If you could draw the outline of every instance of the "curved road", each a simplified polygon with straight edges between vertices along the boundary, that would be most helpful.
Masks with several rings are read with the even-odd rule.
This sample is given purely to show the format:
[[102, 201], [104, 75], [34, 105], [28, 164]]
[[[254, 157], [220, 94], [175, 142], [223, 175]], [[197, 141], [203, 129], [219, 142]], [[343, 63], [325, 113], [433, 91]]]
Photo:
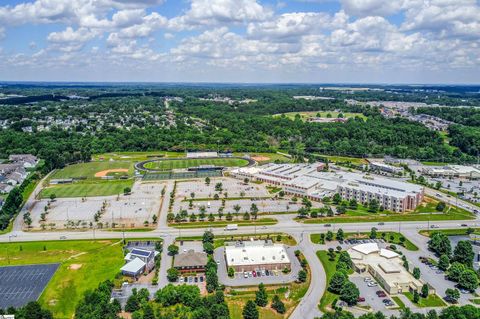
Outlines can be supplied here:
[[[293, 220], [296, 214], [276, 215], [279, 221], [277, 225], [259, 227], [249, 226], [242, 227], [234, 231], [226, 231], [222, 228], [212, 228], [213, 233], [217, 235], [233, 234], [282, 232], [292, 235], [296, 240], [311, 268], [312, 281], [306, 294], [289, 318], [296, 319], [313, 318], [321, 315], [317, 305], [326, 288], [326, 276], [323, 268], [315, 253], [319, 247], [310, 242], [310, 235], [315, 233], [324, 232], [328, 230], [335, 231], [340, 227], [346, 232], [369, 231], [373, 226], [382, 231], [400, 231], [413, 242], [419, 246], [424, 246], [428, 239], [418, 234], [419, 230], [429, 228], [428, 221], [422, 222], [415, 221], [409, 222], [387, 222], [379, 226], [377, 222], [332, 224], [332, 227], [326, 227], [322, 224], [302, 224]], [[23, 213], [35, 202], [36, 189], [15, 222], [14, 230], [9, 234], [0, 235], [0, 242], [17, 241], [35, 241], [56, 240], [64, 236], [69, 240], [101, 238], [122, 238], [122, 232], [104, 231], [96, 230], [94, 234], [92, 230], [85, 231], [25, 232], [21, 230]], [[176, 236], [200, 236], [208, 228], [188, 229], [177, 229], [167, 226], [166, 218], [168, 210], [168, 196], [166, 195], [159, 213], [159, 222], [157, 228], [150, 232], [126, 232], [124, 237], [133, 238], [144, 238], [148, 233], [148, 237], [162, 237], [167, 245], [172, 242]], [[433, 222], [440, 228], [459, 228], [460, 224], [466, 224], [473, 227], [480, 226], [475, 219], [464, 221], [437, 221]], [[166, 271], [172, 261], [165, 248], [162, 254], [162, 262], [160, 272], [160, 287], [166, 284]], [[167, 181], [166, 193], [168, 195], [173, 186], [173, 181]], [[39, 185], [41, 188], [42, 181]]]

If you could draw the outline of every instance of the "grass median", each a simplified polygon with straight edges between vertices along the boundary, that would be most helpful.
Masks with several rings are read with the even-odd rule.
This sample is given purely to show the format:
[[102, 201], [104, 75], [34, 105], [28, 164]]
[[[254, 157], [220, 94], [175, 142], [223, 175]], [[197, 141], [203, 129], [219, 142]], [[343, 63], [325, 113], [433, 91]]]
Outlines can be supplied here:
[[207, 228], [211, 227], [214, 228], [225, 227], [228, 225], [235, 224], [239, 226], [239, 227], [244, 226], [260, 226], [273, 225], [277, 224], [277, 220], [273, 218], [260, 218], [256, 220], [250, 220], [228, 221], [217, 221], [209, 222], [207, 221], [195, 222], [172, 223], [168, 226], [181, 229], [184, 228]]

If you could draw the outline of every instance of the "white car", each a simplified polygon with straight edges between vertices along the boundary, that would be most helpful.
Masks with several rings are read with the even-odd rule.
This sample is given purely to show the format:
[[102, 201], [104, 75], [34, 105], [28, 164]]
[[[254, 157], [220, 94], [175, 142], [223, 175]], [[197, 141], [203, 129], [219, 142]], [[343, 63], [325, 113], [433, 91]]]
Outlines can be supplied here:
[[248, 278], [248, 273], [246, 272], [244, 272], [244, 278]]
[[364, 278], [364, 282], [370, 282], [373, 280], [369, 277], [365, 277], [367, 278]]

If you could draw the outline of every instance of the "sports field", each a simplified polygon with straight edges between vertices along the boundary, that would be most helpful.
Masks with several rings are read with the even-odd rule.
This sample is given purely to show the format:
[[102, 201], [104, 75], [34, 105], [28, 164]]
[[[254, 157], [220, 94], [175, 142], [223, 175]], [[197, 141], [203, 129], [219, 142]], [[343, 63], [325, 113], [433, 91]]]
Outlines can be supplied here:
[[104, 240], [92, 241], [87, 240], [83, 241], [49, 241], [0, 244], [0, 266], [57, 263], [61, 264], [39, 299], [40, 303], [52, 311], [55, 318], [72, 318], [76, 305], [86, 290], [93, 289], [101, 282], [108, 279], [113, 280], [124, 262], [121, 242], [117, 240]]
[[153, 162], [149, 162], [145, 164], [145, 168], [149, 169], [162, 170], [168, 171], [174, 169], [181, 169], [203, 165], [211, 165], [228, 167], [243, 166], [248, 165], [248, 161], [244, 159], [236, 158], [200, 158], [198, 159], [189, 159], [167, 160], [161, 160]]
[[129, 187], [131, 188], [133, 184], [133, 180], [116, 180], [112, 181], [86, 181], [76, 182], [72, 184], [68, 184], [52, 186], [43, 189], [40, 194], [40, 198], [49, 198], [51, 194], [55, 194], [57, 198], [75, 197], [108, 196], [112, 195], [123, 194], [124, 188]]
[[[124, 175], [131, 176], [133, 172], [133, 162], [129, 161], [105, 161], [103, 162], [93, 162], [74, 164], [65, 167], [65, 168], [58, 170], [52, 174], [51, 179], [81, 178], [85, 178], [89, 179], [98, 178], [97, 174], [103, 172], [110, 176], [120, 176]], [[117, 172], [107, 172], [110, 170], [117, 170]], [[124, 172], [119, 172], [118, 170], [128, 170]]]

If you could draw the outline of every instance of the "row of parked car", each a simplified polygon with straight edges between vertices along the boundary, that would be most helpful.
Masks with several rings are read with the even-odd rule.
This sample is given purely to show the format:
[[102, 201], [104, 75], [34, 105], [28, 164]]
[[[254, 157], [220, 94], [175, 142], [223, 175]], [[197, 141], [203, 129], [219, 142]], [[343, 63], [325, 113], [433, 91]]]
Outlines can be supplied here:
[[204, 276], [183, 276], [185, 277], [180, 277], [179, 280], [180, 283], [198, 283], [198, 282], [202, 283], [204, 280]]
[[248, 271], [250, 272], [245, 271], [243, 274], [244, 278], [254, 277], [271, 276], [278, 276], [278, 273], [270, 270], [256, 270], [254, 271]]
[[349, 240], [345, 240], [344, 243], [349, 244], [355, 244], [372, 243], [384, 243], [386, 242], [382, 239], [347, 239]]

